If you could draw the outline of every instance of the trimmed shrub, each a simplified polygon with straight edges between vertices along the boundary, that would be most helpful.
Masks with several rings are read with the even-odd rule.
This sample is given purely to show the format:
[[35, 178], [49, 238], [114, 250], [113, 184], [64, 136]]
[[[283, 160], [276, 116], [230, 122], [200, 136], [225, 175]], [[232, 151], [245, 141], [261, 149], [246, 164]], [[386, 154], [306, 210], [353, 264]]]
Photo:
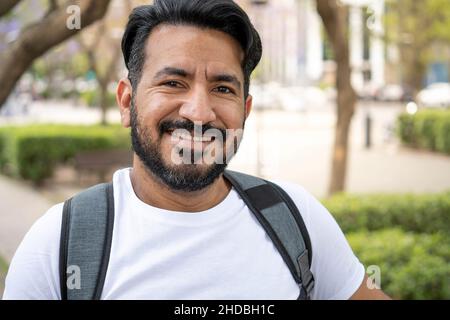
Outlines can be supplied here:
[[5, 281], [8, 268], [8, 265], [6, 261], [0, 256], [0, 296], [3, 296], [3, 293], [5, 285]]
[[384, 194], [358, 195], [339, 194], [323, 201], [324, 206], [331, 212], [344, 232], [348, 232], [360, 230], [377, 230], [385, 228], [399, 227], [403, 230], [424, 233], [444, 232], [450, 234], [450, 191], [439, 194], [421, 194], [423, 195], [409, 194], [392, 195]]
[[6, 164], [7, 159], [5, 157], [5, 153], [3, 150], [5, 149], [6, 145], [6, 137], [3, 133], [2, 135], [2, 131], [0, 131], [0, 170], [2, 170]]
[[104, 127], [100, 126], [74, 126], [52, 125], [34, 125], [22, 127], [6, 127], [0, 128], [0, 152], [0, 161], [2, 172], [38, 183], [46, 178], [51, 177], [54, 168], [56, 164], [66, 162], [71, 159], [80, 151], [112, 149], [123, 148], [130, 148], [129, 131], [117, 125]]
[[436, 149], [440, 152], [450, 154], [450, 112], [444, 117], [440, 117], [436, 122], [435, 128], [436, 136]]
[[366, 268], [371, 265], [376, 265], [380, 267], [381, 287], [387, 294], [396, 299], [450, 299], [450, 237], [441, 233], [431, 234], [416, 234], [405, 232], [399, 229], [388, 229], [383, 231], [367, 232], [363, 231], [347, 234], [347, 238], [355, 253]]
[[397, 134], [403, 144], [411, 146], [415, 146], [416, 144], [415, 139], [414, 124], [414, 120], [413, 116], [406, 113], [403, 113], [398, 116], [397, 121]]
[[417, 134], [417, 139], [418, 147], [434, 151], [436, 150], [436, 134], [434, 130], [437, 121], [439, 117], [439, 113], [428, 111], [430, 112], [422, 113], [420, 112], [416, 115], [414, 123], [415, 127], [415, 131]]
[[414, 115], [402, 114], [397, 118], [397, 133], [402, 143], [413, 147], [422, 148], [434, 151], [450, 154], [450, 110], [441, 109], [439, 110], [421, 110]]

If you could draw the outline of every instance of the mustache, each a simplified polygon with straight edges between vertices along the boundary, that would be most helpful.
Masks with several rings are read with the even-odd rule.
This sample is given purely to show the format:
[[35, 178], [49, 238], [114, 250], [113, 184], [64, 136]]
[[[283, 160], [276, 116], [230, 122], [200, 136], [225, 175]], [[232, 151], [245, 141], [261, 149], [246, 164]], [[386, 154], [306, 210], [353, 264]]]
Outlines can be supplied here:
[[169, 120], [165, 120], [160, 123], [159, 128], [159, 134], [161, 138], [164, 133], [167, 133], [173, 131], [177, 129], [184, 129], [190, 132], [197, 132], [203, 134], [207, 131], [211, 129], [217, 130], [222, 134], [222, 138], [226, 137], [226, 130], [222, 128], [215, 127], [210, 124], [203, 124], [199, 125], [189, 120], [174, 120], [176, 121]]

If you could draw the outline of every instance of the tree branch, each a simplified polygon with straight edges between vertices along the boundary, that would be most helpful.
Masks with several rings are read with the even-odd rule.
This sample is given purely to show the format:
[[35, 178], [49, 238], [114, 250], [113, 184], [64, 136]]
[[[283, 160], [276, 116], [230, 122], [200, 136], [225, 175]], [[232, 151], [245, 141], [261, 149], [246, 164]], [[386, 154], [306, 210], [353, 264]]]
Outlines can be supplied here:
[[78, 0], [76, 1], [69, 1], [67, 4], [77, 5], [80, 9], [81, 19], [82, 24], [80, 29], [71, 29], [67, 28], [66, 23], [70, 15], [66, 12], [67, 6], [61, 6], [38, 22], [31, 25], [23, 29], [18, 39], [9, 46], [0, 56], [1, 65], [0, 70], [0, 83], [3, 83], [0, 87], [0, 107], [4, 103], [10, 93], [21, 76], [28, 68], [34, 60], [56, 45], [61, 43], [77, 33], [83, 28], [102, 18], [107, 10], [110, 0]]
[[57, 10], [58, 6], [57, 0], [49, 0], [49, 6], [47, 12], [46, 16], [47, 15], [48, 15], [52, 12], [56, 10]]
[[15, 5], [19, 3], [22, 0], [2, 0], [0, 3], [0, 17], [1, 17], [6, 14], [11, 10], [13, 9]]

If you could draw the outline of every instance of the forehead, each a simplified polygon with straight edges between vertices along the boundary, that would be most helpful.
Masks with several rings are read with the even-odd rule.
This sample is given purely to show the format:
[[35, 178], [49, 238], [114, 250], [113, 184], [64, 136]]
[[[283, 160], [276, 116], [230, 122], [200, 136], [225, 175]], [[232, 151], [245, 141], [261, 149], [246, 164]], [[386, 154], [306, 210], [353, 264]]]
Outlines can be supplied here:
[[221, 31], [193, 26], [185, 25], [173, 25], [163, 24], [157, 26], [151, 33], [148, 38], [145, 46], [146, 60], [144, 68], [144, 72], [155, 72], [165, 66], [181, 67], [193, 73], [199, 69], [203, 68], [207, 71], [215, 72], [232, 71], [238, 76], [243, 76], [242, 72], [241, 63], [244, 57], [244, 53], [239, 44], [233, 37]]

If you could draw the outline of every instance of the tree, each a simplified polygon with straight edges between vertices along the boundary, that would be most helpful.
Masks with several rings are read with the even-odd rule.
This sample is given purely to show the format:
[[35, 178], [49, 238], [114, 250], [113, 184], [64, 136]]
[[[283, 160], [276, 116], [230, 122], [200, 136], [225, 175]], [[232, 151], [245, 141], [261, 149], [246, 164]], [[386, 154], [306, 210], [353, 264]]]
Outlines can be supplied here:
[[2, 2], [0, 2], [0, 17], [1, 17], [6, 14], [13, 8], [14, 8], [16, 4], [17, 4], [22, 0], [2, 0]]
[[[106, 17], [91, 27], [92, 31], [87, 34], [92, 37], [90, 42], [84, 37], [87, 30], [79, 35], [79, 43], [87, 56], [89, 68], [95, 73], [98, 87], [100, 108], [101, 110], [101, 125], [107, 125], [107, 110], [109, 106], [108, 91], [108, 87], [111, 82], [117, 80], [117, 74], [121, 53], [121, 43], [119, 38], [114, 36], [114, 31], [124, 29], [119, 20], [126, 19], [128, 14], [132, 10], [132, 6], [130, 0], [123, 0], [124, 8], [123, 12], [125, 15], [121, 17], [115, 17], [114, 19]], [[119, 24], [120, 26], [114, 26], [113, 23]]]
[[337, 0], [316, 0], [317, 10], [323, 22], [328, 37], [332, 46], [337, 67], [336, 76], [337, 100], [337, 121], [335, 129], [335, 140], [333, 148], [331, 178], [329, 188], [329, 195], [345, 190], [345, 181], [347, 169], [348, 147], [348, 140], [351, 121], [355, 110], [356, 96], [355, 92], [351, 84], [351, 70], [349, 54], [349, 43], [347, 38], [346, 17], [346, 7], [339, 5]]
[[[0, 70], [0, 108], [4, 103], [17, 82], [23, 74], [31, 65], [34, 60], [56, 45], [61, 43], [77, 33], [82, 29], [103, 17], [111, 0], [69, 0], [61, 4], [57, 0], [49, 1], [49, 9], [46, 15], [39, 21], [23, 28], [18, 38], [7, 47], [4, 51], [0, 52], [0, 59], [1, 63]], [[79, 7], [79, 13], [81, 20], [80, 28], [68, 28], [67, 23], [70, 14], [67, 9], [72, 5]], [[0, 7], [0, 16], [5, 14], [15, 6], [20, 1], [2, 0], [2, 4]]]
[[413, 89], [415, 95], [422, 88], [423, 82], [429, 63], [436, 59], [441, 59], [448, 62], [448, 57], [439, 57], [436, 49], [441, 46], [449, 48], [450, 44], [450, 2], [447, 0], [387, 0], [386, 28], [387, 30], [385, 40], [389, 43], [396, 45], [399, 49], [401, 61], [401, 72], [403, 84]]
[[[117, 78], [117, 67], [121, 52], [120, 47], [120, 43], [116, 43], [111, 39], [107, 39], [107, 44], [101, 47], [99, 45], [101, 38], [105, 36], [105, 23], [102, 21], [96, 28], [93, 34], [94, 34], [93, 41], [88, 45], [82, 37], [79, 38], [79, 42], [87, 57], [89, 69], [94, 72], [98, 88], [100, 109], [101, 111], [101, 125], [107, 125], [107, 110], [109, 106], [108, 95], [108, 85]], [[109, 60], [105, 56], [105, 52], [110, 56]], [[107, 47], [107, 51], [104, 51], [105, 47]]]

